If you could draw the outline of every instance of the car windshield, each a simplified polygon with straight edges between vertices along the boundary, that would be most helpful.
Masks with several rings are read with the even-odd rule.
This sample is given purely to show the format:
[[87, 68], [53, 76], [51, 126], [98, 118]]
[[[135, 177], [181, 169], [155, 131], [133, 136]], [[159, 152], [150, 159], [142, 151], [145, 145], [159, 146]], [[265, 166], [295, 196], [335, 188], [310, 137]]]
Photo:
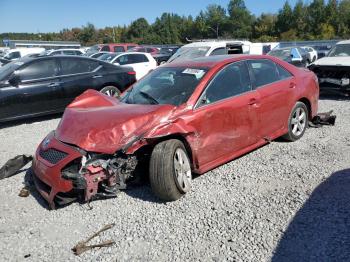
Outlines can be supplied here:
[[273, 50], [268, 53], [268, 55], [273, 56], [279, 58], [283, 60], [287, 59], [291, 57], [291, 50], [289, 49], [275, 49], [277, 50]]
[[107, 53], [105, 54], [104, 54], [99, 57], [98, 58], [98, 59], [103, 61], [110, 62], [119, 54], [117, 53]]
[[142, 79], [133, 85], [133, 87], [123, 94], [121, 98], [122, 102], [130, 104], [169, 104], [179, 106], [187, 101], [201, 80], [208, 70], [207, 68], [198, 68], [176, 67], [177, 68], [160, 67], [152, 72]]
[[350, 44], [341, 44], [337, 45], [329, 52], [328, 57], [332, 57], [345, 56], [350, 56]]
[[180, 48], [172, 57], [171, 56], [168, 62], [178, 61], [181, 60], [188, 60], [196, 58], [205, 56], [210, 48], [211, 47], [202, 46], [204, 47], [184, 47]]
[[17, 61], [13, 61], [0, 67], [0, 81], [5, 80], [3, 79], [14, 71], [18, 69], [23, 63], [24, 62]]

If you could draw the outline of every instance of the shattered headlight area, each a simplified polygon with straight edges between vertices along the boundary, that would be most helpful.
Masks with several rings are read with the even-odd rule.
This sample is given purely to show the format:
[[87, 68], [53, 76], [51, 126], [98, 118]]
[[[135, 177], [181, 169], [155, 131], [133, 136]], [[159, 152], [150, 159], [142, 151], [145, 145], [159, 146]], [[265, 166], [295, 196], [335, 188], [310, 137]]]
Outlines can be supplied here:
[[[119, 191], [125, 189], [127, 182], [133, 178], [133, 173], [138, 163], [136, 156], [132, 155], [127, 155], [120, 153], [114, 155], [88, 154], [85, 156], [72, 162], [61, 171], [61, 177], [66, 180], [71, 181], [73, 186], [73, 190], [77, 195], [77, 199], [82, 202], [89, 202], [93, 200], [111, 198], [116, 197]], [[64, 199], [60, 199], [59, 204], [61, 205], [75, 200], [68, 197], [65, 202]], [[58, 193], [57, 197], [62, 198]]]

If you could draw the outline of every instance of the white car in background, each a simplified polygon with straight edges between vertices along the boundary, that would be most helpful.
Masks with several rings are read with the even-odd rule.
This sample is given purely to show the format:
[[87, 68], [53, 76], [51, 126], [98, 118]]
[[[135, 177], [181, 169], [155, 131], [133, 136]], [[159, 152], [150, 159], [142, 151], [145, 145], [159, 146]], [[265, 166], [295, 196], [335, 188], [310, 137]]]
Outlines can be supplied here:
[[318, 55], [316, 50], [313, 48], [309, 46], [306, 46], [302, 47], [308, 54], [309, 52], [310, 58], [311, 63], [317, 60], [318, 59]]
[[36, 55], [41, 53], [45, 51], [45, 49], [43, 48], [18, 48], [14, 49], [10, 49], [6, 51], [4, 53], [2, 58], [13, 61], [13, 60], [17, 60], [21, 58], [22, 57], [29, 55]]
[[145, 76], [146, 75], [152, 70], [153, 70], [157, 67], [157, 63], [155, 59], [153, 58], [151, 54], [147, 53], [133, 52], [130, 52], [126, 53], [108, 53], [104, 54], [98, 58], [100, 60], [112, 63], [113, 64], [128, 67], [132, 67], [133, 69], [136, 73], [136, 79], [138, 80]]

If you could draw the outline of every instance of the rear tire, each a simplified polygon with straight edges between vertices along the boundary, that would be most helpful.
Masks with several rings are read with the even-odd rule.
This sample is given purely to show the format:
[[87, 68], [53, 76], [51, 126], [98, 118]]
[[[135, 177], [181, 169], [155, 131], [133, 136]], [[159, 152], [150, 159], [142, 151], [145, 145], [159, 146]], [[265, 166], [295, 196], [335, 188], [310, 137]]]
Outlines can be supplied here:
[[293, 108], [288, 120], [288, 133], [283, 136], [282, 136], [285, 140], [293, 142], [301, 138], [304, 134], [308, 125], [308, 118], [309, 114], [307, 106], [303, 103], [299, 101], [298, 101]]
[[180, 198], [191, 189], [192, 177], [190, 161], [185, 148], [182, 142], [174, 139], [173, 139], [158, 143], [153, 150], [150, 161], [150, 182], [152, 190], [156, 196], [165, 201], [173, 201]]
[[108, 96], [117, 98], [119, 97], [121, 93], [119, 89], [117, 87], [113, 86], [107, 86], [103, 87], [100, 91], [102, 93]]

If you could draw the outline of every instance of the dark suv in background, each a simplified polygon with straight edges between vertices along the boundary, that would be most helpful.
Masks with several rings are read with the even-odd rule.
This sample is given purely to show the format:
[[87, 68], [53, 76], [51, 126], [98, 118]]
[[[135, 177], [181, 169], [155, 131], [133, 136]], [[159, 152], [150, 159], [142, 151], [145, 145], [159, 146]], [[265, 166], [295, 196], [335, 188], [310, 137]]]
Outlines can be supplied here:
[[76, 97], [88, 89], [94, 89], [110, 95], [114, 95], [123, 91], [135, 81], [135, 72], [130, 68], [125, 68], [91, 58], [75, 56], [54, 56], [52, 57], [45, 56], [41, 57], [26, 57], [16, 61], [7, 64], [0, 68], [0, 122], [21, 118], [60, 112], [64, 111], [65, 107]]

